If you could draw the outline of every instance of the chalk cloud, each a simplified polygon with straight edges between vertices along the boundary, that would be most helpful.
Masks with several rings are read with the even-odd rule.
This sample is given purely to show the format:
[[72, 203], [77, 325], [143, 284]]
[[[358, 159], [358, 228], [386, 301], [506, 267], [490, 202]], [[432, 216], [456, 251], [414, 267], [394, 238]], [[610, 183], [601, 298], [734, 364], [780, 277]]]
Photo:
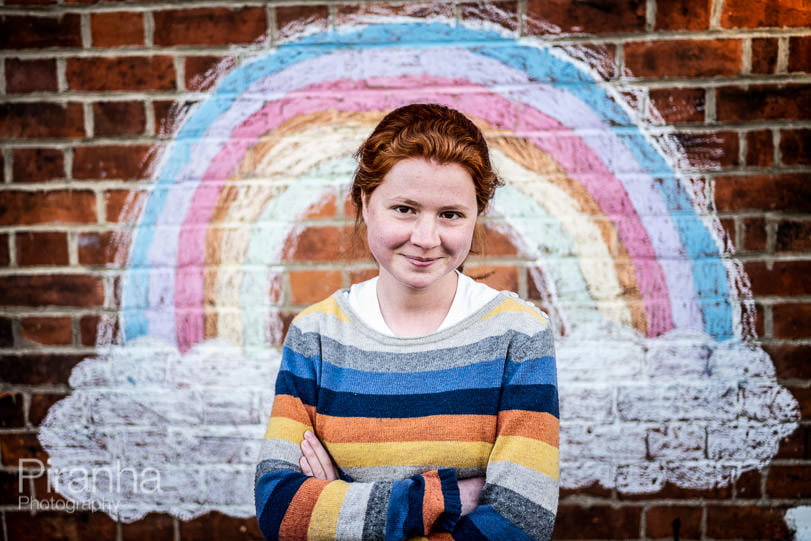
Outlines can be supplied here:
[[[98, 504], [101, 509], [115, 509], [119, 519], [132, 522], [150, 512], [167, 512], [185, 520], [215, 510], [235, 517], [253, 516], [253, 470], [273, 397], [272, 389], [281, 356], [274, 348], [248, 358], [239, 347], [220, 339], [201, 343], [182, 355], [174, 346], [153, 338], [141, 338], [77, 364], [70, 378], [73, 394], [54, 405], [41, 426], [40, 439], [51, 458], [51, 472], [61, 493], [72, 501]], [[674, 331], [658, 338], [646, 338], [628, 328], [609, 323], [577, 329], [557, 343], [561, 406], [561, 484], [566, 489], [596, 484], [626, 493], [654, 493], [669, 483], [686, 488], [706, 489], [729, 484], [744, 471], [764, 467], [776, 453], [780, 439], [796, 430], [799, 414], [797, 402], [787, 390], [777, 385], [771, 360], [758, 345], [741, 341], [718, 342], [698, 331]], [[91, 483], [76, 478], [89, 468], [101, 473]], [[154, 472], [159, 472], [160, 491], [154, 491]]]

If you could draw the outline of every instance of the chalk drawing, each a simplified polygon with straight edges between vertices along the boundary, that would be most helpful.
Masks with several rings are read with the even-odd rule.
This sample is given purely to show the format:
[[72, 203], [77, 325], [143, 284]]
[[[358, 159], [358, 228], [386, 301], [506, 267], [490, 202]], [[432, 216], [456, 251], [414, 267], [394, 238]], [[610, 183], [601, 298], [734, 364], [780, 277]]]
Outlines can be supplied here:
[[[562, 485], [571, 489], [596, 483], [626, 493], [656, 493], [668, 483], [681, 487], [710, 488], [731, 483], [743, 472], [768, 465], [781, 439], [796, 430], [799, 414], [796, 399], [776, 382], [773, 364], [754, 337], [746, 275], [726, 249], [722, 230], [702, 191], [701, 179], [690, 178], [676, 142], [649, 134], [616, 92], [567, 51], [478, 27], [389, 19], [388, 23], [358, 25], [331, 32], [309, 32], [230, 70], [208, 96], [185, 116], [161, 160], [156, 178], [128, 240], [121, 312], [124, 346], [99, 345], [100, 356], [78, 364], [71, 377], [72, 394], [52, 407], [39, 433], [57, 476], [85, 463], [153, 466], [166, 478], [164, 495], [129, 493], [120, 499], [119, 517], [130, 522], [152, 511], [164, 511], [186, 519], [214, 509], [235, 516], [251, 516], [253, 459], [269, 411], [281, 329], [278, 279], [306, 209], [345, 190], [355, 169], [351, 154], [385, 112], [404, 103], [431, 101], [458, 108], [472, 117], [490, 138], [494, 162], [508, 184], [497, 193], [491, 214], [532, 263], [533, 278], [558, 322]], [[62, 493], [80, 502], [116, 498], [110, 491], [67, 484]]]

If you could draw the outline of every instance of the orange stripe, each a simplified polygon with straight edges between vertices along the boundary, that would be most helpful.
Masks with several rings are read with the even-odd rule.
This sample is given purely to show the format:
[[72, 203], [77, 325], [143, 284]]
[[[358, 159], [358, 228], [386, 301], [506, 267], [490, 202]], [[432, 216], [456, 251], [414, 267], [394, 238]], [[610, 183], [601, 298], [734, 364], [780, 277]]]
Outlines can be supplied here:
[[474, 441], [493, 442], [496, 426], [496, 417], [487, 415], [439, 415], [404, 419], [353, 417], [339, 417], [317, 414], [316, 423], [317, 434], [325, 441], [336, 443], [350, 442], [355, 443], [367, 442], [371, 443], [384, 442], [420, 441]]
[[444, 510], [445, 507], [444, 496], [441, 489], [441, 482], [438, 472], [434, 471], [430, 471], [422, 474], [425, 483], [424, 487], [423, 506], [423, 519], [424, 525], [423, 532], [430, 532], [435, 521]]
[[311, 514], [320, 494], [330, 481], [320, 480], [313, 478], [309, 478], [302, 484], [289, 506], [280, 525], [279, 534], [279, 539], [301, 540], [306, 538], [309, 526], [309, 522]]
[[543, 412], [533, 412], [522, 410], [507, 410], [499, 413], [499, 436], [521, 436], [542, 441], [555, 447], [559, 447], [559, 420], [553, 415]]
[[312, 419], [315, 413], [315, 408], [302, 403], [300, 399], [289, 395], [275, 395], [271, 415], [273, 417], [285, 417], [307, 425], [312, 425]]

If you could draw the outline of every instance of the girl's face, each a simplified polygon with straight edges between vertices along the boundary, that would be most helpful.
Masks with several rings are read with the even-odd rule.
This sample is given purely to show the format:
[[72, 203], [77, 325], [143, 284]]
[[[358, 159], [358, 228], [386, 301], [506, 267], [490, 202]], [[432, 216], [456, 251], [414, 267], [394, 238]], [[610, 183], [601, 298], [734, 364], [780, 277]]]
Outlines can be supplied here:
[[469, 173], [457, 163], [440, 164], [421, 158], [410, 158], [396, 163], [373, 192], [363, 197], [362, 215], [367, 228], [368, 243], [372, 254], [379, 265], [381, 285], [388, 287], [397, 283], [413, 289], [449, 286], [456, 284], [452, 272], [464, 262], [470, 250], [477, 217], [477, 203], [474, 183]]

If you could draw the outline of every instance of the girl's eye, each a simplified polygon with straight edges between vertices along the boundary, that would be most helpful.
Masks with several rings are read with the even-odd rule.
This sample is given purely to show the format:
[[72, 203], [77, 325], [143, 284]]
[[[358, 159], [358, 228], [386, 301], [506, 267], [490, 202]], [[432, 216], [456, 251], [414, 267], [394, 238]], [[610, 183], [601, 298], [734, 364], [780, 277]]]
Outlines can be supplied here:
[[404, 205], [399, 205], [394, 207], [393, 208], [393, 209], [396, 213], [405, 214], [409, 213], [413, 210], [409, 207]]
[[440, 214], [443, 218], [451, 220], [456, 219], [464, 217], [463, 216], [460, 212], [454, 211], [447, 211]]

